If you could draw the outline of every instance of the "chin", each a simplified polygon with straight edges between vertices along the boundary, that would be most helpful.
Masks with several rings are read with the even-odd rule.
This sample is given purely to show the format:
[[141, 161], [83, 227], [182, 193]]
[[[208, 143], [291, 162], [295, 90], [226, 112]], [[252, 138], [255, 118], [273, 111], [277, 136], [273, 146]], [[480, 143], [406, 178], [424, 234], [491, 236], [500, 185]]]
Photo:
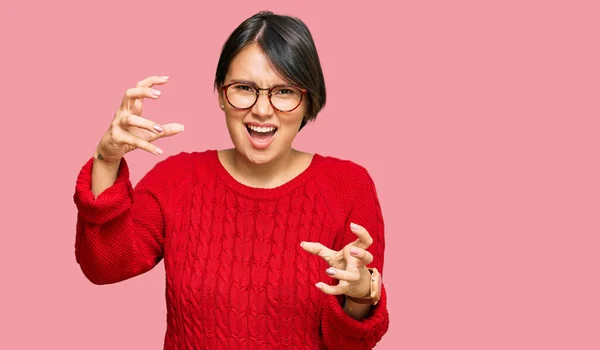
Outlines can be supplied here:
[[258, 127], [250, 124], [244, 123], [239, 134], [235, 145], [238, 152], [242, 155], [251, 163], [259, 165], [268, 163], [279, 157], [282, 153], [281, 146], [282, 137], [283, 135], [278, 127], [273, 126], [265, 127]]
[[[280, 124], [260, 123], [252, 122], [243, 122], [241, 124], [227, 124], [237, 153], [245, 158], [249, 163], [257, 165], [267, 164], [280, 158], [286, 154], [291, 148], [293, 139], [295, 135], [290, 135], [288, 127]], [[291, 136], [292, 140], [288, 140]]]

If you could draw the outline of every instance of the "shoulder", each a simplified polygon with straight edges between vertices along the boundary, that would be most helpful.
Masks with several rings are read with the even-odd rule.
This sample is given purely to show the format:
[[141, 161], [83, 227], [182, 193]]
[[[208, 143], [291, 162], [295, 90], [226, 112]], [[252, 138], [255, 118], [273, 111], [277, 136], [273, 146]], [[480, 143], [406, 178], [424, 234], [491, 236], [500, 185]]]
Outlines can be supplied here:
[[373, 180], [368, 170], [362, 165], [354, 161], [339, 158], [331, 156], [320, 156], [322, 163], [322, 173], [329, 181], [340, 182], [349, 185], [354, 185], [358, 186], [369, 185], [373, 183]]
[[191, 184], [203, 176], [197, 176], [202, 173], [212, 156], [212, 150], [198, 152], [182, 152], [170, 156], [154, 165], [150, 171], [143, 177], [138, 186], [149, 186], [153, 187], [157, 185], [169, 187], [179, 186], [185, 184]]
[[320, 156], [321, 165], [319, 173], [319, 186], [324, 194], [328, 197], [332, 197], [337, 198], [338, 203], [346, 210], [354, 205], [354, 203], [362, 198], [368, 198], [377, 199], [377, 193], [373, 179], [366, 167], [354, 161], [330, 156]]
[[205, 166], [214, 158], [216, 151], [212, 150], [208, 150], [200, 152], [183, 152], [170, 156], [156, 164], [152, 170], [153, 171], [164, 172], [169, 173], [173, 171], [184, 170], [188, 170], [191, 168], [195, 169], [199, 167]]
[[192, 167], [193, 163], [193, 154], [188, 152], [183, 152], [170, 156], [165, 159], [160, 161], [154, 165], [148, 174], [161, 177], [176, 177], [180, 173], [188, 168]]

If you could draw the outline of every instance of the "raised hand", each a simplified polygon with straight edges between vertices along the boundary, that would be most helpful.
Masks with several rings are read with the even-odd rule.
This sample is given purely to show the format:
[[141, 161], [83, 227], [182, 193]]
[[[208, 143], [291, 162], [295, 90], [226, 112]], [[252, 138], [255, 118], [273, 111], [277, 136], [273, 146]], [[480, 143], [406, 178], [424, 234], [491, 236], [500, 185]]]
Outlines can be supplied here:
[[155, 85], [162, 85], [167, 83], [168, 77], [151, 76], [137, 83], [136, 87], [127, 90], [109, 128], [102, 138], [97, 147], [98, 158], [109, 163], [117, 162], [127, 153], [138, 148], [142, 149], [151, 153], [158, 155], [164, 153], [161, 149], [152, 144], [153, 141], [163, 137], [175, 135], [181, 132], [184, 128], [182, 124], [175, 123], [160, 125], [141, 116], [143, 102], [144, 98], [158, 99], [160, 95], [160, 91], [152, 88]]
[[357, 235], [357, 240], [345, 246], [342, 250], [336, 251], [332, 250], [317, 242], [302, 242], [301, 246], [305, 251], [319, 256], [325, 260], [330, 266], [326, 271], [328, 275], [339, 280], [339, 284], [334, 286], [319, 281], [316, 285], [320, 290], [327, 294], [334, 295], [339, 295], [344, 294], [351, 297], [360, 298], [369, 297], [371, 274], [366, 266], [373, 261], [373, 255], [366, 249], [372, 244], [373, 240], [365, 228], [355, 224], [351, 224], [350, 227], [352, 232]]

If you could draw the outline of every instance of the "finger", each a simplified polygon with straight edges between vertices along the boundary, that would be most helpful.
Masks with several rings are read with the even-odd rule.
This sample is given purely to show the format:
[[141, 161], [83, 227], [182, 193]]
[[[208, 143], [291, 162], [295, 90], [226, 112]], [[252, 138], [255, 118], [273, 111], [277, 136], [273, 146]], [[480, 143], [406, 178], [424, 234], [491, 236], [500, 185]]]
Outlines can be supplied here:
[[183, 132], [184, 128], [184, 124], [174, 123], [171, 123], [163, 125], [162, 126], [163, 131], [158, 133], [154, 134], [151, 135], [150, 140], [151, 142], [156, 140], [160, 138], [167, 137], [179, 134], [179, 133]]
[[156, 134], [158, 134], [164, 131], [164, 128], [152, 121], [133, 114], [128, 114], [120, 119], [119, 123], [122, 128], [126, 129], [132, 126], [140, 128], [145, 129]]
[[317, 242], [301, 242], [301, 247], [306, 251], [313, 254], [323, 257], [329, 256], [335, 254], [335, 251], [332, 250]]
[[147, 87], [134, 87], [136, 88], [131, 88], [127, 90], [124, 96], [121, 104], [121, 108], [124, 109], [130, 108], [133, 103], [138, 99], [149, 98], [156, 99], [161, 95], [161, 91]]
[[330, 295], [341, 295], [346, 293], [349, 289], [349, 284], [347, 283], [341, 283], [335, 286], [332, 286], [322, 282], [318, 282], [318, 283], [314, 285], [323, 292]]
[[368, 251], [367, 250], [356, 247], [351, 247], [350, 250], [350, 254], [351, 256], [356, 258], [364, 264], [364, 265], [368, 265], [372, 263], [373, 259], [373, 255]]
[[332, 267], [331, 267], [326, 270], [327, 274], [331, 277], [335, 278], [339, 280], [342, 280], [350, 282], [355, 282], [360, 280], [360, 273], [357, 269], [354, 271], [348, 271], [336, 269]]
[[157, 98], [163, 93], [159, 90], [148, 87], [135, 87], [127, 90], [125, 94], [125, 97], [131, 100], [135, 99], [150, 98]]
[[151, 87], [154, 85], [161, 85], [166, 84], [169, 78], [168, 76], [151, 76], [139, 81], [136, 85], [136, 87]]
[[156, 155], [162, 154], [163, 152], [160, 148], [142, 139], [137, 137], [126, 131], [121, 129], [120, 131], [117, 131], [112, 134], [113, 141], [120, 144], [126, 144], [132, 146], [136, 148], [142, 149]]
[[352, 232], [356, 234], [358, 238], [356, 246], [357, 246], [364, 249], [368, 248], [373, 243], [373, 239], [365, 228], [359, 225], [352, 223], [351, 222], [350, 227]]

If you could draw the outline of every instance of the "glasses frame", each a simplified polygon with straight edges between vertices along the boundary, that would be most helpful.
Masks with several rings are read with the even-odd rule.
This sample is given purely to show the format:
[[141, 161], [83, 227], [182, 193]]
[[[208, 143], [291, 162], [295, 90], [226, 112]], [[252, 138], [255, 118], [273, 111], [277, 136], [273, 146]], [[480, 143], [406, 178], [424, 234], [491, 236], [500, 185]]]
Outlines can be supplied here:
[[[297, 109], [301, 104], [304, 98], [308, 91], [297, 86], [289, 84], [279, 85], [274, 86], [270, 88], [260, 88], [255, 84], [248, 82], [244, 82], [236, 81], [223, 86], [222, 88], [223, 94], [225, 98], [230, 106], [237, 110], [246, 110], [250, 109], [257, 103], [261, 90], [268, 91], [268, 98], [269, 102], [274, 109], [280, 112], [285, 112], [283, 113], [291, 112]], [[229, 100], [227, 95], [227, 91], [229, 87], [236, 84], [241, 84], [248, 85], [253, 87], [257, 90], [256, 95], [255, 101], [251, 106], [244, 108], [240, 108], [233, 105]], [[272, 95], [272, 91], [277, 88], [284, 88], [289, 87], [297, 89], [301, 92], [301, 97], [299, 102], [297, 106], [289, 110], [281, 110], [274, 106], [271, 99]]]

